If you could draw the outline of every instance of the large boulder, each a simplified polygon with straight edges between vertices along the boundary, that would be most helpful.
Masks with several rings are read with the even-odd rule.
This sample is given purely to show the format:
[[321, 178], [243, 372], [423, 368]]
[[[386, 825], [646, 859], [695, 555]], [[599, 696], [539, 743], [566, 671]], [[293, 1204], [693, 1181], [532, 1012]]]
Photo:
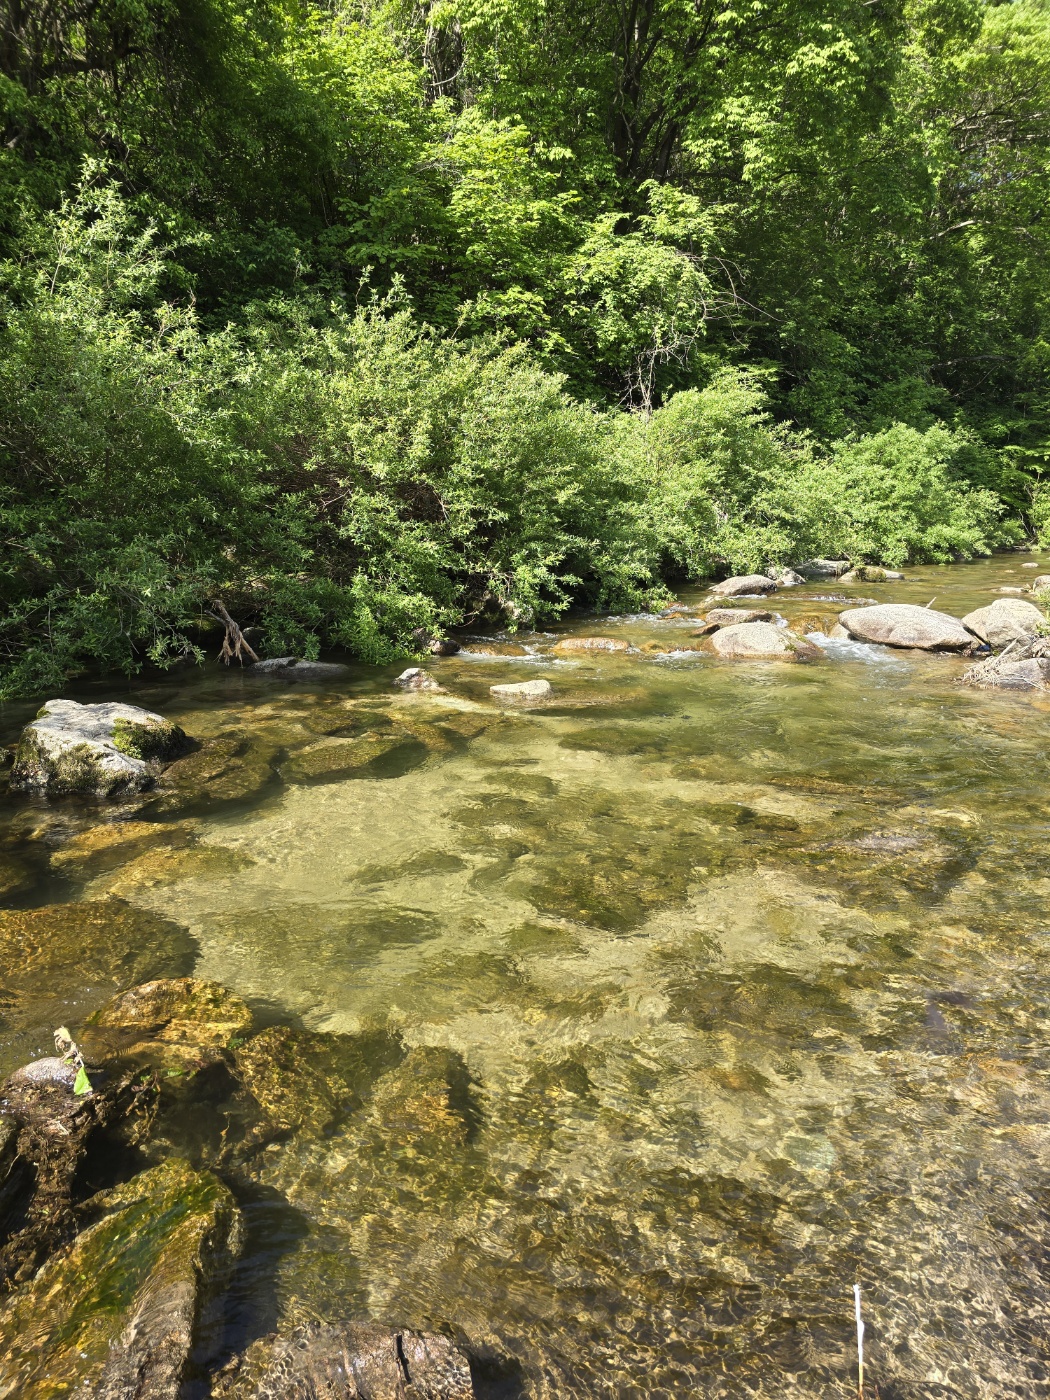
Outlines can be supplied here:
[[963, 626], [975, 636], [994, 648], [1000, 648], [1014, 641], [1024, 645], [1038, 635], [1039, 629], [1046, 621], [1043, 612], [1033, 604], [1020, 598], [999, 598], [987, 606], [974, 610], [962, 619]]
[[720, 597], [762, 595], [775, 592], [778, 586], [777, 582], [765, 575], [752, 574], [754, 575], [732, 577], [714, 586], [710, 591]]
[[742, 660], [759, 659], [779, 659], [791, 661], [803, 661], [817, 659], [821, 654], [819, 649], [786, 629], [763, 621], [724, 627], [712, 635], [707, 644], [716, 655], [724, 659]]
[[924, 607], [907, 604], [884, 604], [845, 611], [839, 615], [838, 623], [854, 639], [902, 648], [959, 652], [967, 650], [974, 644], [974, 638], [957, 618]]
[[12, 789], [41, 791], [53, 795], [80, 793], [117, 798], [150, 787], [166, 762], [178, 756], [187, 744], [186, 736], [179, 726], [157, 714], [134, 706], [116, 703], [85, 705], [69, 700], [47, 701], [35, 720], [24, 729], [18, 746], [11, 778]]
[[240, 1218], [230, 1192], [214, 1175], [194, 1171], [184, 1160], [172, 1159], [92, 1201], [101, 1215], [62, 1252], [51, 1258], [31, 1281], [13, 1295], [0, 1318], [0, 1396], [31, 1400], [53, 1400], [66, 1395], [92, 1396], [92, 1400], [175, 1400], [188, 1376], [191, 1352], [202, 1345], [218, 1320], [212, 1304], [228, 1280], [239, 1243]]
[[214, 1400], [472, 1400], [474, 1394], [468, 1358], [446, 1338], [438, 1335], [392, 1330], [362, 1323], [324, 1324], [312, 1321], [295, 1329], [289, 1336], [264, 1338], [256, 1342], [220, 1377], [212, 1391]]

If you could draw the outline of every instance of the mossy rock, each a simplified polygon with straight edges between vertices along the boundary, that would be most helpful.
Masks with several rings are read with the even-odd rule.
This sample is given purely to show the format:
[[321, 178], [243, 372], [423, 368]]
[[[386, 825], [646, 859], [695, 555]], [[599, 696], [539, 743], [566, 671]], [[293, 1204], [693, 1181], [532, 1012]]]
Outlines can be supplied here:
[[165, 762], [176, 758], [186, 744], [186, 736], [180, 727], [169, 721], [157, 720], [135, 721], [119, 716], [113, 722], [112, 741], [115, 748], [128, 756], [148, 762], [155, 761]]
[[302, 784], [338, 781], [346, 779], [399, 777], [426, 760], [426, 747], [410, 735], [380, 732], [367, 734], [355, 739], [330, 741], [306, 748], [293, 755], [282, 767], [282, 776], [289, 782]]
[[187, 737], [178, 725], [154, 713], [124, 704], [83, 705], [73, 701], [49, 700], [21, 736], [10, 781], [15, 790], [34, 790], [54, 795], [89, 794], [101, 797], [125, 796], [151, 786], [164, 763], [176, 757], [187, 745]]
[[135, 1039], [200, 1046], [226, 1047], [232, 1039], [245, 1035], [252, 1025], [252, 1011], [239, 996], [216, 983], [191, 977], [157, 979], [117, 995], [90, 1017], [91, 1027], [117, 1029], [134, 1034]]
[[130, 820], [96, 825], [75, 836], [51, 856], [51, 867], [65, 874], [80, 876], [96, 874], [123, 864], [133, 858], [158, 847], [177, 849], [190, 845], [197, 838], [193, 828], [184, 823], [164, 823]]
[[25, 910], [0, 910], [0, 964], [4, 969], [4, 999], [0, 1022], [0, 1072], [15, 1067], [60, 1024], [77, 1025], [117, 991], [158, 976], [182, 976], [191, 970], [197, 954], [197, 944], [183, 928], [159, 916], [113, 900], [76, 902]]
[[281, 747], [270, 739], [257, 740], [245, 732], [223, 735], [205, 742], [199, 750], [173, 763], [165, 772], [158, 786], [158, 795], [151, 804], [151, 810], [174, 812], [245, 801], [255, 797], [273, 783], [276, 775], [274, 765]]
[[241, 1220], [229, 1190], [212, 1174], [196, 1172], [175, 1158], [142, 1174], [93, 1202], [102, 1215], [11, 1298], [0, 1320], [0, 1394], [26, 1400], [62, 1400], [66, 1396], [133, 1397], [149, 1400], [169, 1400], [188, 1381], [191, 1352], [217, 1318], [212, 1305], [229, 1278], [238, 1245]]
[[236, 1072], [260, 1109], [262, 1120], [251, 1136], [255, 1142], [299, 1132], [320, 1135], [330, 1132], [345, 1115], [358, 1107], [377, 1076], [397, 1065], [404, 1053], [399, 1039], [384, 1032], [356, 1036], [316, 1033], [285, 1026], [267, 1028], [238, 1048], [235, 1054]]
[[109, 874], [98, 877], [90, 886], [89, 892], [95, 895], [103, 894], [120, 897], [132, 896], [143, 890], [166, 886], [193, 879], [221, 879], [238, 873], [253, 865], [253, 859], [244, 852], [224, 847], [201, 844], [183, 848], [161, 847], [147, 851]]

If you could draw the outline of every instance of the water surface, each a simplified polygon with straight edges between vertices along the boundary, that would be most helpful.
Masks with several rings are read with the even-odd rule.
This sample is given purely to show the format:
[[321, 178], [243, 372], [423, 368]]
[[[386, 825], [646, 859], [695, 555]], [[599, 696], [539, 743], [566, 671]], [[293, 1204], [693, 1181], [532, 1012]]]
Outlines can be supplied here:
[[[432, 663], [446, 695], [401, 695], [390, 686], [397, 669], [358, 668], [336, 686], [287, 686], [208, 669], [120, 689], [85, 687], [78, 698], [129, 698], [177, 719], [198, 740], [224, 737], [267, 776], [222, 799], [120, 813], [82, 803], [4, 799], [4, 851], [28, 873], [4, 901], [11, 909], [90, 899], [154, 917], [147, 926], [180, 967], [232, 987], [268, 1020], [455, 1052], [468, 1129], [452, 1148], [377, 1138], [366, 1107], [329, 1135], [290, 1142], [260, 1169], [238, 1307], [244, 1324], [352, 1314], [453, 1331], [480, 1353], [503, 1358], [507, 1394], [622, 1397], [847, 1395], [853, 1361], [852, 1283], [865, 1287], [870, 1363], [882, 1397], [1044, 1395], [1047, 1369], [1048, 993], [1050, 989], [1050, 696], [960, 689], [964, 660], [834, 642], [817, 664], [723, 663], [695, 651], [690, 617], [575, 619], [557, 631], [623, 637], [636, 652], [557, 662], [548, 636], [528, 636], [528, 657], [450, 657]], [[905, 584], [800, 587], [767, 603], [785, 617], [837, 612], [847, 597], [928, 603], [958, 615], [1031, 577], [1020, 554], [968, 566], [914, 569]], [[56, 1006], [45, 998], [0, 1026], [0, 1070], [47, 1049]], [[498, 709], [488, 686], [538, 676], [552, 680], [555, 702], [526, 712]], [[106, 854], [77, 855], [86, 832], [116, 815], [154, 824]], [[71, 1021], [109, 993], [88, 976], [61, 993]], [[374, 743], [370, 766], [332, 774], [325, 748]], [[8, 739], [31, 710], [7, 708]]]

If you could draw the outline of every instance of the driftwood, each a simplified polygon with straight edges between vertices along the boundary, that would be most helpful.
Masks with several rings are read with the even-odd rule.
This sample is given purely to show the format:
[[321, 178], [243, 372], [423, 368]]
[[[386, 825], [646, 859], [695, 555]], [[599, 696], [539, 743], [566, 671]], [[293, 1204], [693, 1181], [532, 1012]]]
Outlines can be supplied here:
[[245, 638], [240, 626], [233, 620], [221, 600], [214, 600], [213, 605], [214, 610], [208, 614], [225, 627], [223, 643], [218, 657], [228, 666], [235, 659], [243, 666], [246, 654], [252, 663], [260, 659]]
[[971, 667], [959, 677], [959, 684], [991, 686], [1003, 683], [999, 678], [1006, 663], [1014, 663], [1030, 659], [1041, 659], [1050, 657], [1050, 638], [1032, 638], [1026, 644], [1016, 640], [1009, 643], [1002, 652]]

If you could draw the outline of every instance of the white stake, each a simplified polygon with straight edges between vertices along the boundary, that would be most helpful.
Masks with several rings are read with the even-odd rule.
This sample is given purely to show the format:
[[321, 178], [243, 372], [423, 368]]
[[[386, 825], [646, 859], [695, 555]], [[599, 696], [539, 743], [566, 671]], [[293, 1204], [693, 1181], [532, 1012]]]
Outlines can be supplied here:
[[858, 1394], [859, 1400], [864, 1400], [864, 1355], [863, 1342], [865, 1329], [862, 1317], [861, 1304], [861, 1288], [860, 1284], [854, 1284], [858, 1363]]

